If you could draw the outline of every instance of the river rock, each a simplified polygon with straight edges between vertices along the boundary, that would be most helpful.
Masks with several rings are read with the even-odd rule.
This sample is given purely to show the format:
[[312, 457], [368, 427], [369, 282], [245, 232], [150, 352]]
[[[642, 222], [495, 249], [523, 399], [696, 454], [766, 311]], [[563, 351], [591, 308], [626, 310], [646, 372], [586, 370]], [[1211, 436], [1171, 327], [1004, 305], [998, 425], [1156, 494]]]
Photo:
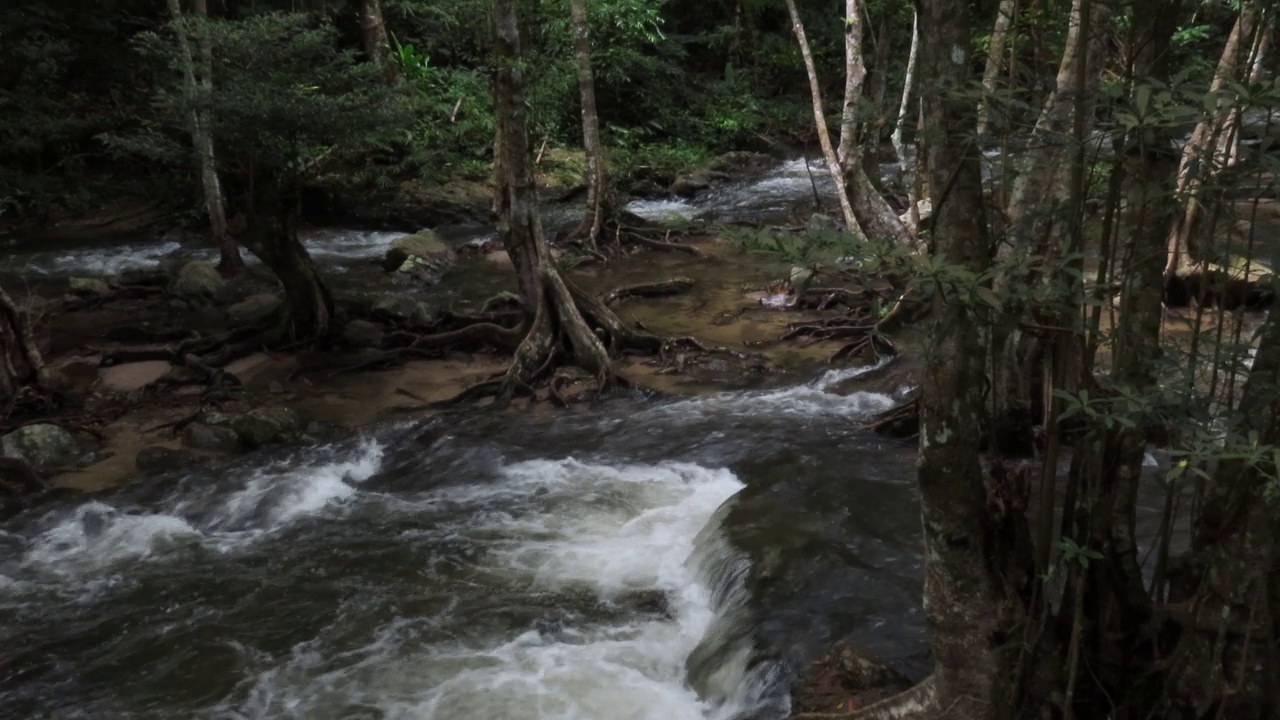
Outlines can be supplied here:
[[72, 294], [80, 296], [87, 296], [104, 295], [110, 293], [110, 288], [107, 282], [99, 278], [85, 278], [77, 277], [69, 279], [69, 290]]
[[269, 293], [262, 293], [249, 296], [244, 300], [227, 308], [228, 319], [235, 325], [251, 325], [259, 323], [267, 318], [278, 309], [282, 302], [281, 298]]
[[447, 244], [433, 230], [425, 229], [416, 233], [398, 238], [392, 242], [384, 257], [382, 265], [385, 272], [396, 272], [438, 278], [448, 271], [454, 263], [455, 254], [452, 248]]
[[435, 320], [436, 310], [429, 304], [405, 295], [388, 295], [378, 300], [372, 307], [372, 312], [377, 315], [399, 321], [407, 321], [417, 324], [430, 324]]
[[303, 425], [301, 416], [294, 409], [279, 407], [266, 407], [253, 410], [232, 419], [230, 425], [246, 446], [252, 448], [289, 441], [294, 438], [301, 432]]
[[346, 324], [341, 335], [343, 342], [352, 347], [376, 347], [380, 345], [385, 335], [384, 331], [377, 325], [366, 320], [357, 319]]
[[239, 436], [236, 431], [228, 427], [211, 426], [198, 423], [191, 423], [184, 428], [182, 434], [182, 445], [197, 450], [227, 453], [239, 453], [242, 448]]
[[158, 446], [150, 446], [139, 451], [135, 458], [135, 466], [140, 473], [148, 474], [164, 472], [194, 465], [202, 461], [204, 457], [197, 453], [185, 448], [170, 448]]
[[826, 712], [834, 709], [861, 708], [910, 688], [913, 684], [904, 674], [872, 660], [854, 648], [845, 646], [836, 649], [817, 661], [798, 677], [792, 687], [792, 714]]
[[728, 183], [745, 181], [761, 173], [776, 164], [775, 160], [764, 154], [742, 151], [735, 151], [716, 157], [704, 167], [678, 175], [669, 188], [670, 194], [681, 197], [691, 198], [706, 190]]
[[212, 263], [201, 261], [193, 261], [185, 264], [179, 271], [171, 289], [179, 295], [197, 297], [213, 297], [224, 284], [224, 280]]
[[24, 460], [31, 465], [40, 468], [61, 468], [76, 465], [83, 453], [83, 449], [77, 439], [66, 429], [50, 423], [38, 423], [22, 427], [0, 438], [0, 444], [4, 455]]

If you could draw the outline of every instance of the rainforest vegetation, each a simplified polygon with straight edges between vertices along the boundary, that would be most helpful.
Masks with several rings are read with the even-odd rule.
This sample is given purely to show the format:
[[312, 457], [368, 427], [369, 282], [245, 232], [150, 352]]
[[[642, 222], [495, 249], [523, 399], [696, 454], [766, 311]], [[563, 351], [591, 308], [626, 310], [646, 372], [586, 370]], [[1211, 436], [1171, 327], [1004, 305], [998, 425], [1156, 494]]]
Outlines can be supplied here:
[[[934, 672], [876, 703], [795, 717], [904, 718], [1126, 718], [1263, 720], [1280, 716], [1280, 319], [1271, 318], [1280, 225], [1275, 5], [1267, 0], [916, 0], [167, 0], [8, 2], [0, 10], [0, 228], [16, 242], [64, 243], [58, 231], [123, 207], [142, 207], [146, 227], [181, 228], [217, 249], [221, 276], [236, 277], [250, 254], [277, 280], [284, 302], [261, 322], [223, 332], [170, 336], [111, 361], [163, 360], [185, 373], [180, 383], [233, 387], [227, 364], [265, 348], [279, 353], [341, 345], [352, 322], [377, 321], [379, 354], [352, 361], [361, 368], [459, 352], [498, 351], [504, 366], [448, 401], [533, 399], [564, 405], [575, 381], [595, 400], [642, 383], [623, 368], [630, 357], [654, 357], [678, 373], [688, 358], [744, 357], [751, 352], [632, 321], [615, 307], [620, 298], [684, 293], [695, 280], [677, 276], [601, 294], [585, 291], [579, 273], [638, 253], [685, 254], [697, 268], [707, 236], [731, 240], [734, 263], [785, 261], [792, 271], [778, 291], [786, 310], [801, 313], [780, 342], [833, 342], [833, 363], [909, 358], [919, 370], [904, 402], [850, 433], [875, 432], [916, 443], [924, 550], [924, 609]], [[475, 310], [393, 321], [342, 301], [298, 234], [304, 226], [340, 223], [404, 230], [493, 217], [517, 289]], [[51, 373], [39, 332], [48, 315], [85, 308], [83, 296], [34, 314], [10, 282], [0, 297], [0, 395], [6, 432], [40, 418], [85, 418], [84, 405]], [[685, 201], [797, 156], [812, 173], [813, 200], [786, 223], [655, 222], [625, 209], [634, 199]], [[165, 290], [121, 279], [92, 302], [158, 301]], [[1138, 528], [1139, 495], [1153, 490], [1161, 503], [1153, 533]], [[584, 208], [564, 228], [545, 229], [540, 204]], [[9, 471], [16, 489], [42, 484], [26, 466]]]

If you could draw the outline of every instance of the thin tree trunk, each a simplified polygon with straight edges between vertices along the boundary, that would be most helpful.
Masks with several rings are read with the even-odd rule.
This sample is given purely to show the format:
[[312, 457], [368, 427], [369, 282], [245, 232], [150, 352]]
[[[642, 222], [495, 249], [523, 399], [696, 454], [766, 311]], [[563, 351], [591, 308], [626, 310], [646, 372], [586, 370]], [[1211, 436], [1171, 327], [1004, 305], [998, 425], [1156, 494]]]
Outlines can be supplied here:
[[991, 98], [996, 89], [996, 82], [1002, 68], [1005, 47], [1013, 17], [1017, 7], [1017, 0], [1001, 0], [998, 8], [996, 21], [990, 39], [986, 63], [982, 83], [982, 97], [979, 105], [977, 127], [978, 137], [985, 137], [989, 128]]
[[[918, 13], [913, 12], [913, 20], [912, 37], [901, 98], [894, 130], [891, 139], [908, 194], [909, 229], [918, 235], [920, 223], [916, 175], [917, 169], [907, 160], [904, 139], [904, 128], [908, 118], [911, 95], [915, 78], [920, 38]], [[917, 158], [920, 150], [917, 146]]]
[[[800, 48], [810, 88], [815, 126], [827, 168], [836, 187], [838, 199], [848, 231], [856, 236], [862, 236], [862, 230], [856, 218], [850, 200], [839, 156], [832, 144], [826, 120], [819, 79], [800, 15], [794, 0], [785, 0], [792, 24], [792, 28]], [[842, 114], [842, 125], [845, 120]]]
[[361, 0], [360, 21], [362, 43], [368, 60], [382, 68], [384, 77], [388, 83], [394, 82], [399, 71], [390, 60], [391, 47], [382, 9], [381, 0]]
[[577, 235], [585, 235], [592, 247], [597, 242], [604, 217], [607, 213], [606, 202], [606, 178], [596, 101], [594, 77], [591, 59], [589, 29], [585, 0], [570, 0], [570, 6], [572, 18], [574, 55], [578, 66], [578, 82], [580, 94], [587, 181], [587, 211]]
[[[1276, 578], [1280, 577], [1280, 522], [1266, 493], [1279, 468], [1271, 451], [1254, 459], [1224, 458], [1217, 469], [1195, 529], [1189, 566], [1198, 570], [1191, 596], [1178, 606], [1182, 635], [1168, 662], [1171, 669], [1167, 693], [1168, 717], [1205, 719], [1262, 720], [1280, 713], [1280, 592]], [[1242, 448], [1268, 448], [1280, 444], [1280, 314], [1272, 313], [1262, 327], [1258, 352], [1243, 391], [1234, 431], [1228, 441]]]
[[[188, 123], [200, 170], [206, 210], [213, 239], [220, 253], [219, 270], [225, 274], [235, 274], [245, 267], [238, 245], [229, 233], [212, 132], [206, 114], [194, 108], [190, 113]], [[173, 18], [185, 83], [188, 93], [195, 94], [198, 88], [207, 93], [212, 91], [212, 45], [207, 32], [202, 27], [198, 34], [201, 76], [197, 81], [195, 60], [187, 34], [187, 28], [179, 0], [168, 0], [169, 9]], [[206, 0], [194, 0], [194, 13], [202, 21], [207, 18]]]
[[840, 134], [837, 156], [842, 167], [846, 167], [855, 160], [852, 155], [856, 143], [857, 127], [857, 110], [866, 76], [866, 69], [862, 51], [863, 22], [860, 14], [858, 0], [845, 0], [844, 35], [845, 65], [845, 84], [842, 108]]
[[[1218, 139], [1224, 135], [1234, 103], [1219, 104], [1225, 114], [1216, 114], [1197, 125], [1183, 151], [1178, 171], [1177, 190], [1181, 209], [1172, 224], [1167, 241], [1166, 279], [1179, 272], [1188, 270], [1192, 265], [1192, 235], [1200, 220], [1203, 208], [1199, 198], [1204, 182], [1216, 173]], [[1252, 39], [1259, 24], [1259, 11], [1255, 2], [1247, 1], [1241, 5], [1240, 12], [1224, 46], [1209, 91], [1211, 95], [1221, 93], [1225, 85], [1241, 79], [1241, 51], [1253, 45]], [[1245, 72], [1251, 70], [1246, 61]]]
[[50, 379], [41, 354], [31, 334], [27, 319], [4, 289], [0, 286], [0, 402], [9, 403], [15, 398], [22, 387], [31, 386], [48, 389], [50, 385]]

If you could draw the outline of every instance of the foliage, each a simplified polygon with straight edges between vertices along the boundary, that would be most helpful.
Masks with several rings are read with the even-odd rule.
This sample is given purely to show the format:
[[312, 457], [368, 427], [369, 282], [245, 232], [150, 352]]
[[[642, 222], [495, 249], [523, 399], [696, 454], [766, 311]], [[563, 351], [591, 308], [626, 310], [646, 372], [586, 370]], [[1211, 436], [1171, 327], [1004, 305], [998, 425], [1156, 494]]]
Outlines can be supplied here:
[[396, 141], [412, 109], [402, 94], [382, 82], [376, 65], [360, 62], [354, 49], [337, 49], [335, 28], [325, 21], [299, 14], [269, 13], [235, 21], [209, 20], [202, 23], [212, 42], [216, 82], [211, 90], [186, 88], [182, 85], [179, 59], [172, 38], [155, 32], [142, 33], [135, 42], [142, 55], [153, 60], [168, 80], [157, 84], [156, 106], [162, 111], [157, 123], [140, 134], [115, 139], [120, 148], [140, 149], [149, 144], [157, 159], [169, 155], [164, 138], [181, 132], [192, 109], [207, 111], [214, 139], [223, 150], [223, 166], [246, 184], [258, 175], [290, 186], [319, 171], [322, 161]]

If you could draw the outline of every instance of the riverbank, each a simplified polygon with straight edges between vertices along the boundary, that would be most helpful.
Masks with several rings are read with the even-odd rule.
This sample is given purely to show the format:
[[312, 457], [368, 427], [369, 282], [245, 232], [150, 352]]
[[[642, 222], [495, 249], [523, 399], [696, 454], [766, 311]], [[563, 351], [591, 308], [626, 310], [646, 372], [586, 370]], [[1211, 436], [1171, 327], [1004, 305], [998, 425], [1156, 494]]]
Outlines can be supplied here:
[[[509, 357], [493, 352], [444, 351], [441, 358], [377, 360], [379, 353], [348, 332], [346, 345], [323, 352], [256, 353], [225, 368], [235, 382], [212, 387], [196, 378], [177, 385], [171, 383], [174, 367], [160, 359], [127, 360], [164, 345], [164, 340], [192, 332], [214, 337], [234, 326], [236, 318], [270, 295], [270, 284], [253, 269], [200, 301], [163, 294], [130, 296], [58, 295], [56, 281], [23, 301], [41, 308], [37, 329], [51, 365], [68, 391], [83, 399], [84, 410], [73, 417], [47, 419], [81, 429], [87, 463], [50, 475], [53, 486], [91, 491], [120, 485], [141, 474], [193, 462], [225, 461], [250, 448], [243, 442], [201, 441], [193, 428], [216, 427], [257, 411], [277, 409], [292, 413], [294, 425], [279, 433], [278, 441], [311, 441], [348, 433], [370, 424], [431, 414], [429, 407], [505, 369]], [[614, 306], [624, 319], [665, 335], [694, 337], [713, 352], [681, 352], [667, 357], [630, 357], [620, 360], [619, 372], [641, 391], [677, 397], [730, 389], [778, 387], [813, 377], [840, 346], [839, 341], [779, 342], [792, 323], [841, 312], [765, 307], [760, 301], [769, 288], [785, 284], [790, 268], [783, 260], [744, 253], [727, 237], [705, 235], [689, 238], [699, 256], [641, 250], [619, 256], [605, 265], [582, 265], [570, 272], [574, 282], [599, 295], [615, 288], [679, 277], [693, 279], [689, 292], [673, 297], [624, 299]], [[426, 287], [383, 272], [370, 261], [346, 266], [335, 280], [340, 307], [427, 306], [438, 312], [472, 312], [495, 294], [515, 290], [513, 272], [502, 251], [463, 253], [439, 284]], [[586, 385], [565, 387], [568, 395], [591, 389]], [[364, 328], [374, 334], [395, 328], [394, 320], [384, 328]]]

